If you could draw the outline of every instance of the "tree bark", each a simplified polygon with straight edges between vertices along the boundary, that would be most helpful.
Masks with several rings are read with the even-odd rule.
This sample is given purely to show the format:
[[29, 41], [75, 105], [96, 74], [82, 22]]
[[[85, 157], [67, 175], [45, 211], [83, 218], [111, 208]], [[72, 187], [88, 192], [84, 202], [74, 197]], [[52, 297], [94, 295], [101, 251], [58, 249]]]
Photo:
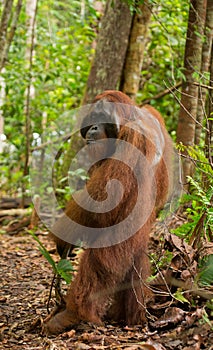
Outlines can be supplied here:
[[[213, 171], [213, 89], [210, 89], [209, 94], [208, 109], [207, 128], [205, 141], [206, 151], [206, 155], [209, 161], [209, 163]], [[210, 68], [210, 87], [213, 87], [213, 43], [212, 46], [211, 50], [211, 54], [210, 63], [211, 61]]]
[[1, 62], [1, 67], [2, 69], [5, 65], [6, 60], [7, 61], [9, 50], [11, 44], [15, 34], [18, 22], [18, 21], [22, 6], [22, 0], [18, 0], [15, 10], [14, 9], [13, 14], [11, 22], [10, 30], [7, 34], [7, 37], [3, 54], [1, 57], [2, 61]]
[[[196, 75], [200, 75], [201, 63], [202, 42], [206, 11], [206, 0], [191, 0], [190, 4], [187, 35], [185, 49], [184, 65], [185, 71], [184, 73], [185, 77], [182, 87], [181, 103], [178, 123], [177, 132], [177, 143], [181, 143], [185, 146], [190, 146], [194, 145], [195, 133], [198, 99], [198, 87], [194, 83], [196, 80]], [[193, 171], [192, 162], [187, 157], [183, 159], [183, 183], [187, 190], [187, 176], [191, 176]]]
[[140, 79], [140, 75], [142, 67], [145, 46], [147, 41], [148, 30], [150, 21], [151, 13], [150, 9], [148, 6], [148, 0], [145, 0], [143, 4], [138, 6], [138, 12], [134, 14], [133, 22], [130, 37], [128, 49], [124, 68], [123, 73], [122, 82], [121, 80], [120, 90], [127, 94], [131, 99], [135, 100], [139, 87]]
[[0, 70], [2, 69], [5, 55], [5, 52], [7, 44], [7, 34], [10, 18], [12, 13], [13, 1], [14, 0], [6, 0], [4, 4], [4, 6], [1, 18], [0, 25]]
[[123, 67], [127, 49], [132, 19], [129, 7], [123, 0], [108, 0], [106, 4], [105, 13], [102, 19], [100, 32], [98, 36], [97, 44], [94, 58], [87, 83], [86, 91], [83, 100], [83, 104], [90, 103], [97, 94], [105, 90], [113, 89], [117, 89], [121, 76]]
[[[204, 77], [205, 79], [205, 73], [209, 72], [210, 66], [210, 62], [211, 52], [213, 37], [213, 0], [207, 0], [206, 20], [205, 25], [205, 32], [204, 30], [205, 40], [202, 49], [202, 56], [201, 73]], [[198, 102], [197, 119], [198, 123], [196, 124], [195, 137], [195, 144], [199, 144], [202, 128], [202, 123], [204, 118], [205, 112], [205, 108], [208, 90], [204, 88], [200, 87], [199, 88], [199, 98]], [[204, 84], [206, 84], [206, 81], [204, 81]]]
[[26, 4], [27, 24], [27, 46], [25, 55], [26, 59], [26, 67], [28, 70], [28, 77], [29, 75], [28, 83], [25, 94], [26, 94], [25, 107], [24, 106], [25, 122], [25, 136], [26, 140], [25, 151], [25, 157], [23, 173], [22, 192], [22, 206], [24, 206], [25, 196], [25, 178], [29, 173], [29, 157], [30, 153], [31, 133], [30, 105], [30, 101], [34, 96], [34, 89], [32, 83], [32, 71], [33, 57], [35, 37], [35, 26], [37, 10], [37, 0], [28, 0]]

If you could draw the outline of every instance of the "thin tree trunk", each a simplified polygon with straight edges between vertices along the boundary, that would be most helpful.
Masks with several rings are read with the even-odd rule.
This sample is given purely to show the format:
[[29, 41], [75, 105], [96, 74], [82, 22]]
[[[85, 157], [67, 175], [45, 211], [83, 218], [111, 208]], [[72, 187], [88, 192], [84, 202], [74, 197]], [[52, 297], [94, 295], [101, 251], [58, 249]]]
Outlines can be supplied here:
[[4, 67], [5, 62], [7, 59], [10, 46], [14, 37], [18, 22], [19, 17], [22, 7], [22, 0], [18, 0], [16, 7], [16, 9], [14, 11], [11, 26], [11, 28], [7, 36], [7, 43], [5, 49], [5, 54], [3, 58], [4, 59], [3, 64]]
[[98, 36], [97, 44], [94, 59], [87, 83], [86, 91], [83, 100], [83, 104], [91, 102], [96, 95], [104, 90], [115, 89], [117, 88], [121, 77], [123, 67], [127, 49], [130, 30], [131, 26], [132, 18], [129, 7], [123, 0], [108, 0], [106, 4], [105, 13], [102, 19], [101, 24], [100, 32]]
[[29, 173], [29, 157], [30, 153], [31, 133], [30, 110], [30, 101], [34, 94], [34, 89], [32, 83], [32, 73], [33, 53], [34, 49], [35, 31], [35, 26], [37, 10], [37, 0], [28, 0], [26, 7], [28, 27], [27, 34], [27, 41], [26, 58], [28, 67], [28, 76], [29, 74], [28, 84], [26, 89], [25, 112], [25, 135], [26, 139], [25, 152], [25, 158], [23, 174], [22, 199], [22, 205], [24, 205], [25, 191], [25, 178]]
[[121, 80], [120, 90], [127, 94], [131, 99], [135, 100], [139, 87], [141, 70], [142, 68], [144, 53], [145, 46], [147, 41], [148, 30], [151, 16], [151, 12], [148, 5], [149, 1], [145, 0], [143, 4], [138, 6], [138, 12], [134, 14], [133, 22], [130, 37], [128, 49], [124, 68], [123, 73], [122, 82]]
[[[206, 154], [209, 161], [209, 163], [213, 171], [213, 89], [210, 89], [209, 94], [208, 109], [207, 128], [205, 142], [206, 150]], [[210, 63], [211, 61], [210, 68], [210, 87], [213, 87], [213, 44], [212, 47], [211, 52], [211, 56]]]
[[1, 58], [0, 69], [1, 69], [5, 66], [5, 62], [7, 61], [9, 50], [11, 44], [17, 27], [18, 21], [22, 6], [22, 0], [18, 0], [18, 2], [14, 11], [13, 12], [11, 24], [9, 33], [7, 27], [7, 33], [4, 34], [6, 35], [5, 40], [4, 47], [2, 51]]
[[[3, 145], [3, 139], [2, 137], [4, 133], [4, 117], [2, 107], [4, 105], [6, 92], [6, 86], [5, 79], [1, 74], [0, 77], [0, 153], [2, 153], [4, 148]], [[4, 69], [3, 68], [1, 73], [3, 73]]]
[[[177, 131], [177, 142], [181, 143], [185, 146], [190, 146], [194, 145], [195, 133], [198, 99], [198, 87], [194, 83], [196, 80], [195, 76], [200, 74], [201, 64], [202, 41], [206, 12], [206, 0], [190, 0], [191, 3], [189, 11], [188, 27], [185, 50], [184, 66], [185, 70], [185, 78], [183, 82], [180, 110]], [[183, 183], [186, 189], [188, 188], [187, 183], [187, 176], [192, 175], [193, 169], [192, 162], [187, 157], [183, 159]]]
[[[4, 122], [3, 112], [1, 108], [4, 103], [6, 85], [5, 84], [5, 80], [3, 76], [1, 76], [4, 69], [4, 66], [7, 59], [10, 46], [15, 33], [19, 16], [21, 9], [22, 4], [22, 0], [18, 0], [16, 7], [13, 14], [11, 28], [8, 34], [9, 23], [12, 15], [13, 4], [13, 0], [8, 0], [4, 2], [4, 6], [0, 22], [0, 134], [3, 134], [3, 130]], [[0, 140], [0, 154], [3, 150], [3, 145], [1, 137]]]
[[2, 136], [4, 133], [4, 120], [3, 116], [0, 115], [0, 153], [2, 153], [4, 148], [4, 146]]
[[[205, 40], [203, 44], [202, 51], [202, 56], [201, 73], [205, 78], [205, 73], [209, 72], [210, 64], [211, 51], [213, 38], [213, 0], [207, 0], [206, 20], [205, 25]], [[199, 98], [198, 102], [197, 119], [198, 123], [196, 124], [195, 139], [195, 144], [199, 144], [202, 128], [202, 123], [204, 118], [207, 94], [207, 89], [200, 87], [199, 88]], [[204, 81], [204, 85], [208, 82]]]
[[13, 4], [13, 0], [6, 0], [4, 4], [4, 6], [1, 18], [0, 25], [0, 72], [2, 70], [5, 55], [5, 51], [7, 46], [7, 34], [9, 23], [11, 17]]

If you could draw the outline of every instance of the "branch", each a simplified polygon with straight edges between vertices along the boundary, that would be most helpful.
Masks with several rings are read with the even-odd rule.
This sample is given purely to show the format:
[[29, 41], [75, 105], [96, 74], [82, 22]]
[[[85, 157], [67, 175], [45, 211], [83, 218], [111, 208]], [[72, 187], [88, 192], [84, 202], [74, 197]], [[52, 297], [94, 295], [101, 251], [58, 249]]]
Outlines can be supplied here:
[[170, 88], [168, 88], [154, 96], [144, 100], [142, 102], [139, 106], [141, 107], [146, 104], [149, 104], [151, 100], [155, 100], [165, 96], [166, 95], [170, 93], [174, 90], [175, 90], [182, 85], [182, 82], [179, 82]]
[[[140, 107], [144, 106], [145, 104], [149, 104], [151, 100], [155, 100], [161, 98], [170, 93], [178, 88], [182, 85], [182, 82], [179, 82], [170, 88], [168, 88], [152, 97], [149, 98], [141, 101], [143, 102], [140, 105]], [[213, 87], [208, 85], [203, 84], [195, 82], [191, 84], [194, 85], [210, 90], [213, 90]]]
[[194, 82], [193, 85], [195, 85], [209, 90], [213, 90], [213, 87], [209, 85], [202, 84], [197, 82]]
[[59, 136], [58, 138], [53, 141], [50, 140], [50, 141], [45, 142], [42, 144], [38, 146], [34, 146], [36, 147], [31, 148], [31, 152], [43, 149], [44, 148], [47, 146], [57, 143], [61, 141], [66, 141], [70, 139], [73, 133], [71, 133], [73, 132], [69, 133], [63, 136], [64, 137]]

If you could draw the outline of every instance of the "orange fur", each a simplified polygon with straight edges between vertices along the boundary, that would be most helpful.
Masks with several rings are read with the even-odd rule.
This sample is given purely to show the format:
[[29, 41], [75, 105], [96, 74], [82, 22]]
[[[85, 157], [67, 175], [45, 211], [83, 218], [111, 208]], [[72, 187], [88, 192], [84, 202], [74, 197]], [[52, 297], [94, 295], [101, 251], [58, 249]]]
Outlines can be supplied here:
[[[164, 204], [167, 198], [171, 173], [170, 168], [172, 149], [172, 143], [166, 131], [163, 119], [155, 109], [146, 105], [142, 110], [145, 116], [150, 114], [159, 121], [165, 144], [162, 156], [155, 168], [154, 180], [150, 175], [150, 170], [144, 161], [140, 163], [134, 154], [125, 154], [125, 160], [130, 159], [141, 176], [139, 185], [130, 167], [112, 158], [103, 160], [99, 166], [94, 168], [87, 186], [88, 191], [93, 199], [97, 201], [103, 201], [106, 197], [106, 184], [111, 178], [120, 180], [124, 188], [124, 194], [119, 204], [113, 209], [106, 213], [99, 213], [89, 212], [83, 209], [73, 200], [69, 202], [66, 213], [71, 219], [83, 225], [96, 228], [101, 227], [112, 226], [120, 222], [130, 214], [138, 198], [138, 192], [143, 191], [136, 219], [140, 222], [141, 213], [148, 211], [149, 216], [144, 224], [134, 235], [123, 241], [122, 240], [123, 232], [119, 231], [119, 225], [116, 233], [122, 242], [106, 248], [87, 248], [82, 255], [78, 272], [74, 280], [71, 284], [66, 299], [66, 309], [56, 315], [46, 324], [46, 328], [49, 333], [59, 333], [82, 320], [101, 324], [106, 317], [118, 321], [123, 321], [128, 324], [144, 324], [146, 317], [146, 302], [151, 298], [151, 293], [145, 281], [150, 274], [150, 265], [147, 253], [147, 248], [151, 226], [155, 219], [157, 212]], [[117, 139], [124, 140], [138, 149], [144, 154], [147, 160], [152, 160], [156, 152], [154, 144], [140, 133], [143, 123], [142, 115], [136, 116], [142, 123], [137, 125], [137, 118], [133, 120], [129, 113], [134, 104], [126, 95], [117, 91], [107, 91], [97, 96], [94, 101], [105, 100], [111, 102], [124, 104], [117, 107], [120, 120], [127, 118], [126, 124], [121, 126]], [[153, 181], [155, 181], [157, 189], [154, 208], [151, 205], [153, 194]], [[59, 246], [67, 244], [56, 237], [55, 239]], [[80, 233], [76, 232], [76, 241]], [[75, 231], [70, 234], [75, 235]], [[135, 127], [132, 130], [133, 123]]]

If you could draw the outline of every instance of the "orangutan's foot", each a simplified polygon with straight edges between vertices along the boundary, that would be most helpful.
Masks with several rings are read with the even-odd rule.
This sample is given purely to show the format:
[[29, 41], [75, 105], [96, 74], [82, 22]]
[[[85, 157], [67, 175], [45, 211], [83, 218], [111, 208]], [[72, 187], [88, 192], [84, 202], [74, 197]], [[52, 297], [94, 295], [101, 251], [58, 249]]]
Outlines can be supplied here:
[[60, 312], [54, 316], [48, 321], [45, 324], [44, 322], [43, 331], [46, 335], [56, 334], [59, 334], [64, 332], [70, 328], [71, 328], [72, 325], [79, 323], [79, 320], [70, 312], [65, 309], [64, 311]]

